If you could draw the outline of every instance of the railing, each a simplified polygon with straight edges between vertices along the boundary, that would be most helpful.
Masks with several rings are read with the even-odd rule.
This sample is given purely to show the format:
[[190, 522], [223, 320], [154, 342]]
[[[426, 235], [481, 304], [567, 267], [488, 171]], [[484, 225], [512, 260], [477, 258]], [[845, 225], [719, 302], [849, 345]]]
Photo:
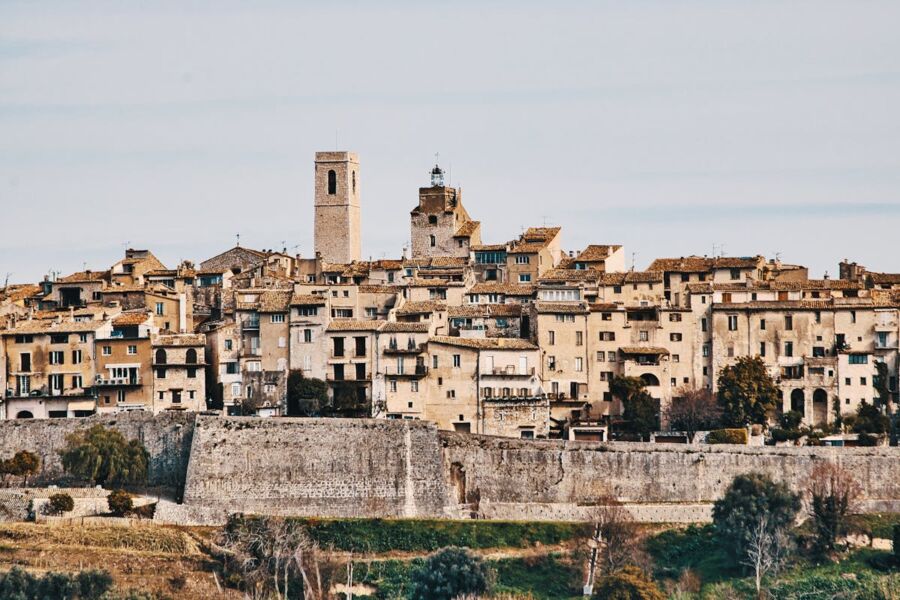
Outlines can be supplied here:
[[413, 365], [411, 366], [400, 369], [390, 366], [384, 367], [383, 372], [384, 375], [390, 377], [410, 377], [417, 378], [426, 376], [428, 372], [428, 367], [424, 365]]
[[390, 344], [383, 350], [384, 354], [418, 354], [424, 351], [424, 344], [416, 344], [403, 346], [396, 344]]
[[241, 322], [242, 329], [246, 329], [257, 330], [260, 328], [260, 323], [259, 318], [243, 318]]
[[134, 376], [120, 377], [113, 377], [105, 378], [99, 375], [95, 376], [95, 385], [99, 387], [120, 386], [132, 386], [141, 385], [141, 379], [139, 374]]
[[529, 377], [535, 375], [535, 367], [528, 367], [523, 371], [513, 364], [504, 368], [502, 367], [496, 367], [489, 371], [484, 372], [482, 375], [508, 377]]
[[348, 383], [359, 382], [367, 382], [371, 380], [371, 373], [366, 373], [363, 378], [359, 378], [355, 377], [356, 373], [350, 372], [352, 373], [345, 373], [341, 378], [337, 378], [334, 373], [326, 373], [326, 382], [340, 383], [344, 382]]

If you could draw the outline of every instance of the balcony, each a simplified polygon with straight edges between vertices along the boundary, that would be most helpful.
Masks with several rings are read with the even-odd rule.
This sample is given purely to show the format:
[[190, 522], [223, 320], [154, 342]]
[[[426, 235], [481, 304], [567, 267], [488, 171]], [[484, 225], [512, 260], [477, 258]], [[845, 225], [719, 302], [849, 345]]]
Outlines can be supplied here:
[[248, 317], [241, 320], [241, 326], [243, 330], [259, 330], [260, 326], [260, 322], [258, 317], [254, 318]]
[[409, 344], [405, 345], [397, 344], [391, 344], [383, 349], [383, 353], [387, 355], [413, 355], [422, 353], [425, 348], [425, 344]]
[[141, 386], [141, 379], [139, 373], [138, 375], [123, 377], [104, 377], [99, 375], [95, 376], [94, 385], [98, 387], [114, 387], [137, 386]]
[[531, 377], [535, 375], [535, 367], [528, 367], [523, 371], [512, 365], [505, 367], [496, 367], [489, 371], [482, 372], [481, 375], [484, 376], [509, 377], [515, 378], [518, 377]]
[[326, 373], [326, 381], [330, 383], [365, 383], [371, 381], [371, 373], [366, 373], [363, 378], [358, 378], [352, 377], [355, 373], [344, 374], [341, 378], [337, 378], [333, 373]]
[[407, 368], [398, 369], [396, 366], [388, 366], [383, 369], [383, 373], [385, 377], [398, 378], [414, 378], [418, 379], [426, 376], [428, 372], [428, 367], [424, 365], [414, 365]]

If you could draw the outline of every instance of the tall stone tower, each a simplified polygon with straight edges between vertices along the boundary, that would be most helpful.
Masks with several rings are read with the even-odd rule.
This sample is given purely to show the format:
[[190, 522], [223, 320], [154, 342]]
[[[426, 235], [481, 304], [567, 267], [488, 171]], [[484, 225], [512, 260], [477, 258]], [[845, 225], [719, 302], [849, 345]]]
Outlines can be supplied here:
[[481, 245], [481, 233], [480, 222], [472, 220], [462, 204], [461, 190], [445, 186], [443, 170], [436, 164], [431, 173], [431, 187], [419, 188], [419, 204], [411, 212], [411, 237], [413, 258], [437, 257], [449, 257], [468, 258], [471, 246]]
[[326, 263], [347, 263], [360, 259], [360, 228], [359, 163], [357, 153], [336, 151], [334, 152], [317, 152], [315, 158], [315, 221], [314, 244], [315, 251]]

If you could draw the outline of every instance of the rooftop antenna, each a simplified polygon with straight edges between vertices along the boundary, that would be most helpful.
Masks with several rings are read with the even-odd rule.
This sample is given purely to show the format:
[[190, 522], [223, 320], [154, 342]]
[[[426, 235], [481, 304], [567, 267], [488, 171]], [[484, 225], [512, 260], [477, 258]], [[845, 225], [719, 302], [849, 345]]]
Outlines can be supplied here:
[[5, 275], [4, 288], [8, 287], [8, 283], [12, 273], [8, 272]]
[[542, 216], [543, 227], [547, 227], [547, 225], [548, 217], [545, 215]]
[[637, 253], [634, 251], [632, 251], [631, 255], [632, 260], [631, 271], [634, 271], [635, 265], [635, 261]]
[[449, 187], [452, 187], [452, 161], [450, 161], [448, 165], [448, 183]]
[[240, 247], [240, 233], [237, 233], [236, 236], [236, 246], [239, 247]]

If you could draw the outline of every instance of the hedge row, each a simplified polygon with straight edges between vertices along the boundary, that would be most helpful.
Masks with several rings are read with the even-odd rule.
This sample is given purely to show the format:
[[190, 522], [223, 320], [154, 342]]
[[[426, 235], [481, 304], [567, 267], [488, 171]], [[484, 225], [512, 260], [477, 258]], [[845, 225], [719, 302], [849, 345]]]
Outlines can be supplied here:
[[748, 435], [746, 429], [721, 429], [710, 431], [707, 437], [707, 443], [712, 444], [739, 444], [746, 445], [748, 442]]
[[589, 525], [577, 523], [547, 522], [450, 521], [440, 520], [384, 519], [300, 519], [320, 546], [341, 551], [360, 552], [421, 551], [428, 552], [449, 546], [458, 546], [476, 549], [499, 548], [520, 548], [533, 546], [537, 544], [551, 545], [589, 534]]

